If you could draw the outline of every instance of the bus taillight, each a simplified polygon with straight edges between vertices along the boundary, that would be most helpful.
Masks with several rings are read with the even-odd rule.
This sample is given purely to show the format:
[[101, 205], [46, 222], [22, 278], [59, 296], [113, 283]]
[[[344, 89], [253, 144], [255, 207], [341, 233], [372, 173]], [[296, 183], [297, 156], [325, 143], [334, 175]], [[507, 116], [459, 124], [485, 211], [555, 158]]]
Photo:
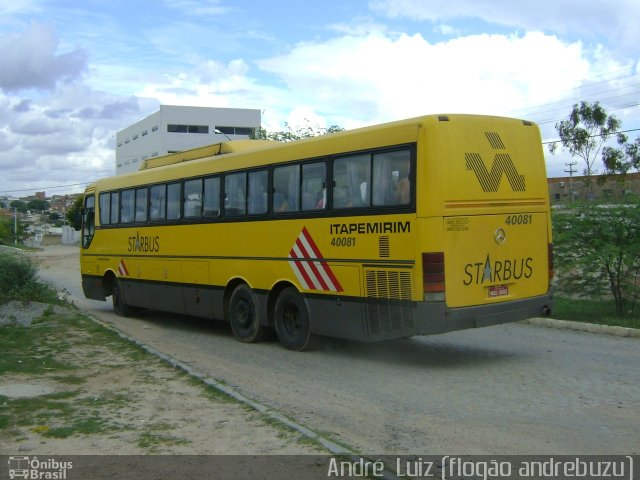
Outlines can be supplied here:
[[440, 301], [444, 300], [445, 284], [444, 252], [429, 252], [427, 253], [422, 253], [423, 285], [426, 300], [436, 301]]
[[554, 258], [553, 247], [553, 243], [549, 243], [548, 246], [548, 267], [549, 281], [553, 280], [554, 274]]

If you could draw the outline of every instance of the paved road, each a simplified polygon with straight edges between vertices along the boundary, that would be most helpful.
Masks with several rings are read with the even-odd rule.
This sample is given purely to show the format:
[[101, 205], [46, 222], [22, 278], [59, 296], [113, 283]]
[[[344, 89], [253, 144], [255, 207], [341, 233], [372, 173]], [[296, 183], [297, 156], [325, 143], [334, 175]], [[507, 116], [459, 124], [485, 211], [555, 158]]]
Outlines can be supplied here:
[[640, 340], [519, 324], [513, 324], [377, 344], [362, 344], [328, 339], [316, 352], [296, 353], [283, 349], [274, 338], [250, 346], [234, 341], [230, 328], [222, 323], [150, 312], [128, 320], [114, 316], [110, 303], [88, 301], [81, 297], [77, 250], [69, 247], [50, 247], [39, 255], [43, 262], [41, 277], [67, 290], [77, 305], [91, 314], [113, 324], [130, 335], [216, 379], [224, 381], [249, 396], [282, 411], [315, 430], [325, 432], [367, 454], [640, 454]]

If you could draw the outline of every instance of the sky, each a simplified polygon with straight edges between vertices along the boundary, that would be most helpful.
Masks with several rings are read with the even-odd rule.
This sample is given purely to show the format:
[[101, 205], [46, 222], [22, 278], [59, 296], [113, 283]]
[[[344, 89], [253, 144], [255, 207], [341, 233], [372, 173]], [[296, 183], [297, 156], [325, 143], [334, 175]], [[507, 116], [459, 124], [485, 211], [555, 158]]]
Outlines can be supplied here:
[[[514, 0], [280, 0], [274, 3], [255, 0], [0, 0], [0, 196], [20, 197], [44, 190], [49, 195], [81, 192], [90, 181], [115, 173], [115, 133], [159, 109], [160, 104], [261, 109], [263, 127], [270, 131], [284, 130], [286, 125], [339, 126], [348, 129], [434, 113], [476, 113], [519, 117], [539, 123], [544, 143], [557, 140], [554, 125], [567, 117], [574, 103], [598, 101], [621, 120], [623, 130], [640, 129], [640, 3], [636, 0]], [[571, 157], [561, 151], [552, 156], [545, 147], [548, 176], [563, 176]]]

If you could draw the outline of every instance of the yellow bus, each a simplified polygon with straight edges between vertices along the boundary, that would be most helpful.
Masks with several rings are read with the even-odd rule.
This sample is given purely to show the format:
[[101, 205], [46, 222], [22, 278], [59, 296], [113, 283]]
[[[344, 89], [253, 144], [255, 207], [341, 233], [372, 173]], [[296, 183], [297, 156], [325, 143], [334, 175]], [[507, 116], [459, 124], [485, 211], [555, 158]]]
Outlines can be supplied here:
[[116, 314], [127, 315], [137, 307], [228, 321], [236, 337], [243, 342], [257, 342], [268, 328], [275, 328], [280, 342], [289, 349], [306, 350], [317, 335], [371, 341], [432, 334], [515, 321], [551, 313], [553, 257], [546, 172], [538, 126], [526, 120], [476, 115], [432, 115], [287, 143], [257, 141], [229, 142], [146, 161], [140, 171], [96, 181], [85, 191], [81, 251], [82, 284], [86, 298], [105, 301], [111, 295]]

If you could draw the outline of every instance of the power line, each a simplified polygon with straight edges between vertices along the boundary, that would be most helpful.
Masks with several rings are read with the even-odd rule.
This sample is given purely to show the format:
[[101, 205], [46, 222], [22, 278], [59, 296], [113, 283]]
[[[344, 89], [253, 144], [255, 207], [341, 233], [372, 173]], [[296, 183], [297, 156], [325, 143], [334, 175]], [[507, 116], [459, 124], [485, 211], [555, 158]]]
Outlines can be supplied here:
[[[640, 127], [635, 129], [625, 130], [611, 133], [607, 135], [609, 135], [613, 136], [622, 133], [627, 133], [631, 132], [640, 131]], [[558, 143], [562, 143], [562, 140], [556, 140], [552, 141], [542, 142], [543, 145]], [[594, 134], [596, 135], [591, 135], [586, 138], [593, 138], [605, 136], [602, 134]]]
[[[625, 108], [630, 108], [635, 107], [640, 105], [640, 102], [635, 102], [633, 103], [629, 103], [622, 105], [615, 106], [609, 107], [606, 108], [607, 111], [617, 110]], [[564, 117], [559, 119], [552, 120], [536, 121], [537, 125], [542, 125], [551, 123], [555, 123], [567, 119], [567, 116]], [[555, 109], [558, 110], [560, 109]]]
[[85, 186], [93, 182], [85, 182], [81, 183], [53, 186], [34, 188], [28, 188], [12, 190], [6, 190], [2, 192], [6, 193], [27, 192], [34, 192], [44, 190], [51, 190], [70, 187], [79, 186]]

